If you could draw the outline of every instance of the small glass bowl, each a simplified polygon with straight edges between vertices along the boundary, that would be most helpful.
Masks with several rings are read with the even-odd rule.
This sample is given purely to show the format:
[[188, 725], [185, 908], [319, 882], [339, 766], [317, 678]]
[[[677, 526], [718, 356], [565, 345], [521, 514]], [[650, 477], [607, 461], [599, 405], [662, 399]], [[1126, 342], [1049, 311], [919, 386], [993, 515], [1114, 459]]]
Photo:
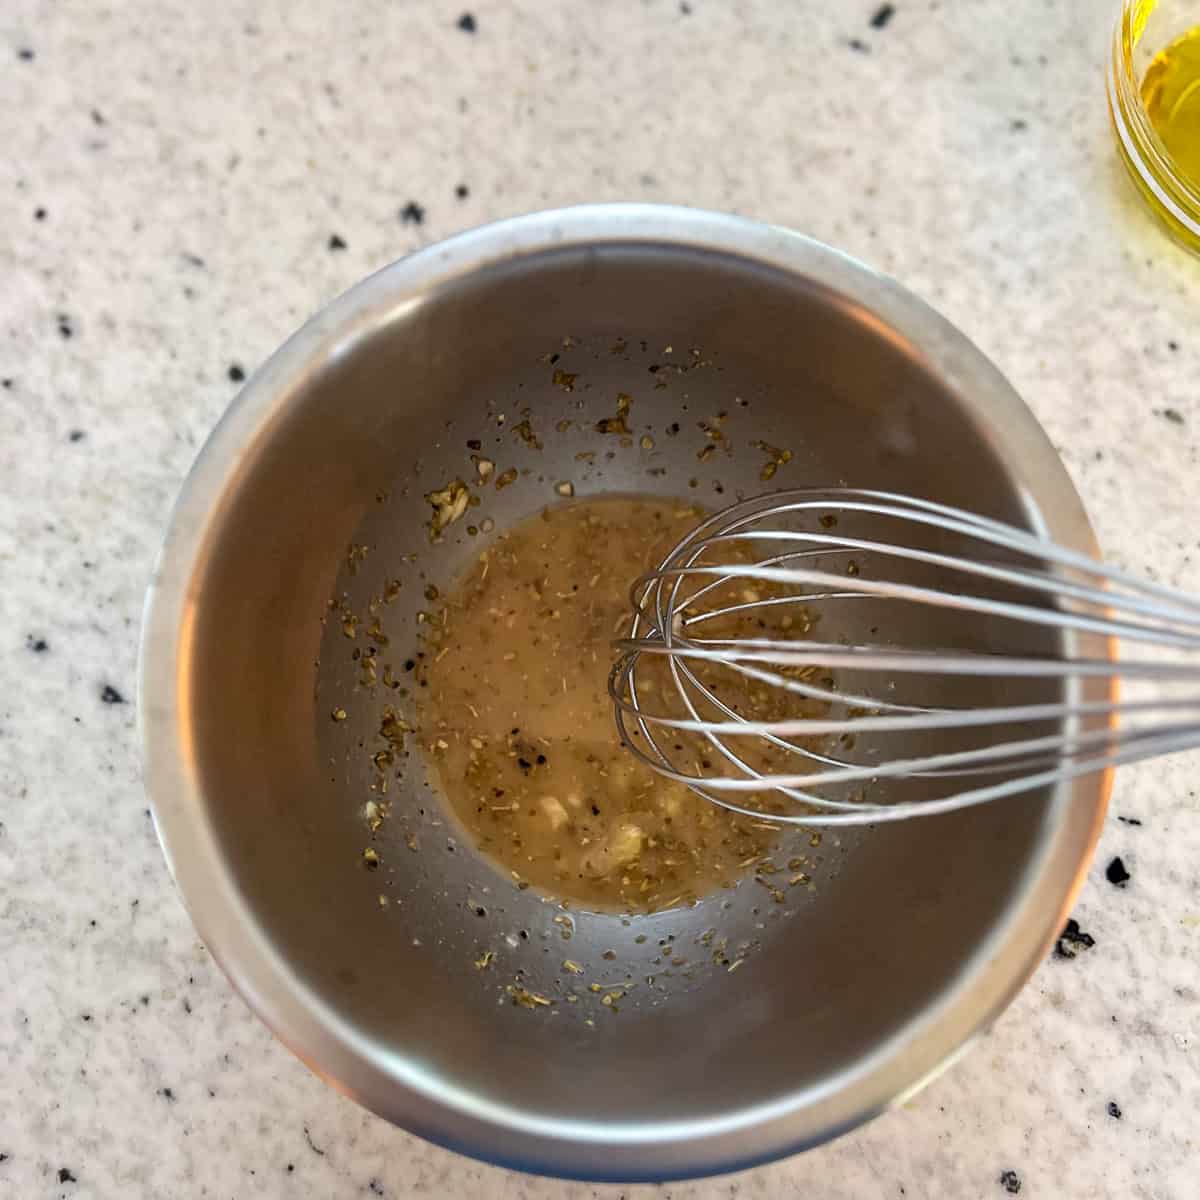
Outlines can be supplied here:
[[1148, 115], [1141, 87], [1147, 69], [1155, 56], [1193, 28], [1200, 26], [1200, 2], [1193, 0], [1125, 0], [1114, 33], [1108, 83], [1109, 107], [1122, 159], [1145, 201], [1177, 240], [1196, 253], [1200, 253], [1200, 180], [1189, 178], [1170, 153]]

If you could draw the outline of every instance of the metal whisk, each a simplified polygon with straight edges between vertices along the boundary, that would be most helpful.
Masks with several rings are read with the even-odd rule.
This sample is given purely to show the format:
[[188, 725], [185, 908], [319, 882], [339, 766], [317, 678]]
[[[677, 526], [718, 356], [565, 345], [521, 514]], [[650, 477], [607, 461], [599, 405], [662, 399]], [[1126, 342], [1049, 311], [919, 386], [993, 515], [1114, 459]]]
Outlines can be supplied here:
[[[609, 681], [618, 729], [626, 745], [655, 770], [736, 813], [807, 825], [873, 823], [947, 811], [1049, 787], [1077, 776], [1200, 746], [1200, 659], [1200, 601], [1172, 588], [1142, 580], [1014, 526], [922, 499], [868, 490], [816, 489], [781, 492], [736, 504], [703, 521], [631, 590], [635, 617]], [[1117, 659], [1120, 643], [1137, 644], [1137, 657]]]

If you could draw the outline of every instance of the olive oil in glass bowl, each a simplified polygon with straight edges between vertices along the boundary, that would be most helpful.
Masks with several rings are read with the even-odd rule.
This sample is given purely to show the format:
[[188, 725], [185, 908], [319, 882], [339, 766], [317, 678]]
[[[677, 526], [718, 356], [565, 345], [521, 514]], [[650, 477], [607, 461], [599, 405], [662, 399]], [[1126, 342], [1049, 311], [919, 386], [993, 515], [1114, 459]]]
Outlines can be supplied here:
[[1200, 254], [1200, 0], [1125, 0], [1114, 36], [1108, 86], [1109, 105], [1120, 152], [1131, 177], [1150, 208], [1179, 242]]

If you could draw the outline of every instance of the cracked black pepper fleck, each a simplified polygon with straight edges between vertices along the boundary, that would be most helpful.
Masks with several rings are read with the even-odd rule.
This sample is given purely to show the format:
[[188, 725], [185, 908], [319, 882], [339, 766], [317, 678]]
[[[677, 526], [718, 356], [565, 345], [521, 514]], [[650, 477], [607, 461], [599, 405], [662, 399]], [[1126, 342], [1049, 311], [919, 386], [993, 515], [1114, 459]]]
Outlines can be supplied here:
[[414, 224], [418, 225], [422, 224], [425, 218], [425, 209], [421, 205], [414, 201], [410, 200], [400, 211], [399, 215], [402, 223], [407, 224]]
[[871, 27], [875, 29], [883, 29], [888, 25], [894, 16], [896, 11], [894, 5], [886, 3], [877, 8], [870, 20]]
[[1081, 929], [1077, 921], [1073, 918], [1068, 920], [1056, 943], [1054, 952], [1056, 957], [1071, 959], [1075, 958], [1082, 950], [1092, 948], [1095, 944], [1095, 939], [1089, 934]]
[[17, 55], [20, 60], [28, 62], [33, 60], [35, 56], [35, 53], [31, 48], [23, 47], [18, 50]]
[[1122, 1118], [1122, 1111], [1119, 1105], [1114, 1101], [1107, 1102], [1106, 1110], [1109, 1116], [1118, 1120]]
[[478, 28], [476, 18], [469, 12], [464, 12], [457, 21], [457, 28], [462, 31], [471, 34], [476, 33]]
[[1142, 826], [1143, 824], [1141, 819], [1133, 817], [1119, 816], [1118, 821], [1124, 824], [1132, 826]]
[[236, 383], [241, 382], [245, 379], [245, 373], [243, 367], [236, 363], [232, 363], [228, 369], [228, 377], [231, 381]]
[[467, 185], [459, 183], [455, 189], [455, 195], [460, 200], [466, 199], [469, 195], [469, 189]]
[[1185, 422], [1183, 415], [1176, 409], [1168, 407], [1160, 410], [1158, 414], [1168, 421], [1178, 425], [1183, 425]]
[[170, 1087], [165, 1087], [161, 1089], [160, 1093], [167, 1101], [174, 1101], [175, 1097], [173, 1091]]
[[1015, 1171], [1010, 1169], [1004, 1169], [999, 1176], [999, 1182], [1006, 1192], [1010, 1194], [1016, 1194], [1021, 1191], [1022, 1183], [1019, 1177]]
[[61, 337], [65, 339], [69, 339], [73, 337], [74, 331], [68, 314], [60, 313], [57, 318], [58, 326], [58, 331]]
[[125, 704], [126, 700], [121, 692], [111, 685], [105, 685], [101, 692], [101, 700], [106, 704], [112, 705]]
[[1111, 860], [1106, 869], [1106, 879], [1115, 886], [1123, 888], [1131, 877], [1119, 855]]
[[860, 53], [869, 53], [869, 48], [865, 42], [857, 38], [851, 38], [848, 43], [849, 47], [853, 50]]
[[78, 429], [72, 429], [68, 435], [69, 441], [73, 443], [78, 443], [86, 437], [85, 431]]
[[334, 234], [329, 237], [328, 245], [329, 251], [339, 251], [347, 249], [347, 244], [343, 238], [336, 234]]
[[45, 220], [48, 214], [46, 209], [43, 207], [38, 207], [34, 213], [34, 219], [39, 222]]
[[49, 643], [43, 638], [29, 635], [26, 640], [27, 648], [35, 653], [45, 653], [49, 648]]
[[58, 1169], [58, 1179], [60, 1183], [77, 1182], [77, 1178], [69, 1168], [63, 1167]]

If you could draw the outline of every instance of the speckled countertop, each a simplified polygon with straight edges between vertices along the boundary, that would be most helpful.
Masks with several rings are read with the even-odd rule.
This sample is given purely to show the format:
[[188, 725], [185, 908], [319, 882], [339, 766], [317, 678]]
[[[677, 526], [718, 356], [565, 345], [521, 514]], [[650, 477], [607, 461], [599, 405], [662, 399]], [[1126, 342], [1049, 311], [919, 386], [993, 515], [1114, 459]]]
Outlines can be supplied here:
[[1000, 1022], [966, 1058], [908, 1104], [823, 1150], [738, 1176], [665, 1189], [570, 1186], [487, 1169], [404, 1135], [334, 1094], [269, 1037], [198, 943], [167, 875], [141, 790], [132, 701], [141, 600], [169, 504], [201, 441], [246, 374], [309, 313], [370, 270], [441, 235], [501, 215], [576, 201], [639, 198], [730, 210], [787, 223], [893, 272], [964, 328], [1016, 383], [1060, 447], [1113, 561], [1199, 590], [1200, 264], [1169, 243], [1139, 210], [1113, 153], [1102, 94], [1108, 7], [1036, 0], [804, 3], [647, 0], [643, 3], [484, 3], [469, 13], [450, 4], [8, 0], [0, 14], [0, 1054], [0, 1196], [27, 1197], [253, 1196], [660, 1197], [1195, 1197], [1200, 1168], [1200, 832], [1193, 759], [1125, 772], [1070, 934]]

